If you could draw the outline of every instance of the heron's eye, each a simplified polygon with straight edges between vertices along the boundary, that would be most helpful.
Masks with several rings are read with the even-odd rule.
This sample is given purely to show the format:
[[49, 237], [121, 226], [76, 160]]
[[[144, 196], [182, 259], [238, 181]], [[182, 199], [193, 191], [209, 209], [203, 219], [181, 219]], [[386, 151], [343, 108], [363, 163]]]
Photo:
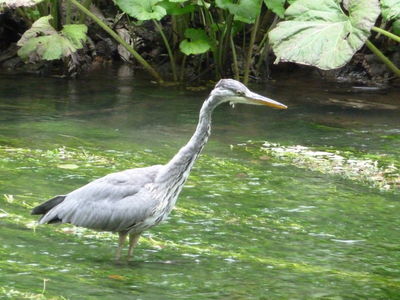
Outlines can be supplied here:
[[236, 90], [236, 93], [241, 96], [244, 96], [245, 95], [244, 91], [240, 90]]

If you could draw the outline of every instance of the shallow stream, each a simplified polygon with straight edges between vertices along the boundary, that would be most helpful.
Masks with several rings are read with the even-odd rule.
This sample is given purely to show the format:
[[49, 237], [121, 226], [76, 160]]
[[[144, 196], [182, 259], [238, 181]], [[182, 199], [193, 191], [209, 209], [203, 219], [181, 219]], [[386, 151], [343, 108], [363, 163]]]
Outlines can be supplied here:
[[[195, 166], [168, 221], [143, 234], [132, 262], [114, 265], [113, 257], [117, 242], [117, 236], [68, 226], [36, 226], [36, 217], [29, 214], [32, 207], [56, 195], [66, 193], [94, 179], [114, 171], [167, 162], [190, 137], [195, 128], [199, 109], [211, 88], [160, 87], [148, 82], [123, 75], [115, 69], [77, 80], [0, 75], [0, 298], [11, 299], [357, 299], [400, 299], [400, 195], [399, 191], [400, 145], [399, 92], [394, 90], [364, 90], [357, 87], [319, 82], [307, 78], [277, 79], [266, 86], [252, 85], [253, 90], [287, 104], [290, 109], [282, 111], [256, 106], [221, 106], [214, 112], [212, 136]], [[335, 153], [333, 167], [326, 167], [327, 156], [320, 153]], [[282, 155], [285, 149], [301, 149]], [[354, 164], [360, 168], [349, 175]], [[266, 149], [265, 142], [275, 145]]]

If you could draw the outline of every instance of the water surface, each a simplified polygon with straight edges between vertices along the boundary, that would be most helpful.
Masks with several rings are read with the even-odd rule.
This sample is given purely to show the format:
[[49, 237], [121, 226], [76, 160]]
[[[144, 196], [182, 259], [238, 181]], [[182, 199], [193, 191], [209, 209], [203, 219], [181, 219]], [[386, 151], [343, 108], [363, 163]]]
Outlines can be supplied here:
[[[190, 137], [195, 128], [199, 109], [210, 88], [194, 92], [182, 87], [160, 87], [146, 81], [119, 75], [117, 71], [108, 71], [77, 80], [70, 80], [2, 75], [0, 79], [0, 196], [0, 278], [0, 298], [20, 299], [26, 297], [83, 299], [231, 299], [400, 299], [400, 270], [399, 193], [394, 189], [383, 191], [366, 183], [295, 166], [264, 154], [260, 149], [264, 141], [288, 146], [301, 145], [316, 149], [330, 149], [357, 158], [375, 158], [381, 165], [399, 164], [400, 148], [400, 125], [397, 91], [365, 92], [350, 86], [324, 83], [303, 79], [278, 80], [267, 85], [251, 86], [254, 90], [289, 105], [287, 112], [260, 107], [239, 105], [234, 109], [226, 105], [218, 108], [213, 115], [213, 132], [209, 142], [194, 168], [173, 212], [167, 221], [144, 234], [136, 250], [134, 262], [116, 266], [112, 261], [117, 242], [116, 236], [73, 227], [68, 225], [35, 227], [35, 217], [29, 215], [30, 208], [55, 195], [66, 193], [94, 179], [114, 171], [166, 162]], [[390, 105], [355, 108], [340, 104], [349, 100]]]

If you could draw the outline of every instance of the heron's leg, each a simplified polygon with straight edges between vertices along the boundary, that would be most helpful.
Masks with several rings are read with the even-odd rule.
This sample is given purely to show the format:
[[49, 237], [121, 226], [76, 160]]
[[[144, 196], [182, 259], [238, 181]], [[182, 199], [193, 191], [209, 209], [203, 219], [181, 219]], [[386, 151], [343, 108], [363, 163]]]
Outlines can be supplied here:
[[130, 260], [132, 256], [133, 250], [133, 249], [136, 245], [140, 237], [140, 233], [133, 233], [129, 234], [129, 243], [128, 256], [128, 260]]
[[115, 261], [118, 262], [119, 262], [121, 255], [121, 251], [123, 247], [126, 240], [128, 234], [125, 232], [118, 232], [119, 236], [118, 248], [117, 248], [116, 252]]

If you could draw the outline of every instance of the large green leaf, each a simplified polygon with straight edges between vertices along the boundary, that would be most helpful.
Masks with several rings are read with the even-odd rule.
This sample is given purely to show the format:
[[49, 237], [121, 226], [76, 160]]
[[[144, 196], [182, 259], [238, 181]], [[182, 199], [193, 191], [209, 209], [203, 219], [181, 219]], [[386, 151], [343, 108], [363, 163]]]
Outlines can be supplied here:
[[86, 41], [87, 35], [86, 37], [87, 29], [86, 25], [82, 24], [71, 24], [69, 25], [64, 25], [63, 29], [61, 31], [62, 35], [69, 39], [77, 49], [83, 47], [83, 43]]
[[348, 16], [342, 9], [340, 5], [341, 0], [297, 0], [286, 10], [285, 15], [287, 21], [280, 22], [277, 27], [270, 32], [269, 37], [274, 52], [277, 57], [276, 62], [283, 61], [287, 61], [316, 66], [322, 69], [332, 69], [340, 67], [346, 64], [351, 58], [363, 45], [370, 34], [370, 31], [380, 13], [379, 0], [348, 0]]
[[58, 35], [52, 35], [48, 36], [42, 36], [28, 40], [24, 45], [18, 52], [18, 54], [22, 59], [27, 60], [34, 62], [38, 60], [53, 60], [58, 59], [64, 56], [68, 56], [75, 52], [76, 50], [72, 43]]
[[42, 60], [51, 60], [58, 59], [69, 56], [79, 49], [83, 47], [86, 36], [87, 29], [86, 25], [79, 24], [69, 25], [65, 25], [62, 31], [58, 32], [51, 26], [49, 22], [52, 18], [51, 16], [45, 16], [33, 23], [31, 28], [24, 33], [16, 45], [22, 47], [18, 50], [18, 54], [24, 61], [35, 62]]
[[142, 21], [149, 20], [159, 20], [163, 18], [167, 13], [165, 8], [159, 4], [163, 1], [157, 0], [115, 0], [115, 3], [119, 6], [122, 11], [135, 18]]
[[264, 0], [265, 5], [272, 11], [281, 18], [285, 17], [284, 16], [285, 8], [285, 4], [286, 0]]
[[382, 15], [385, 20], [396, 20], [400, 19], [400, 0], [381, 0]]
[[19, 40], [17, 45], [21, 46], [22, 45], [27, 41], [40, 35], [50, 35], [57, 34], [57, 31], [51, 26], [49, 22], [52, 18], [51, 14], [50, 16], [46, 16], [42, 17], [33, 23], [30, 29], [25, 32]]
[[180, 49], [183, 53], [187, 55], [196, 54], [201, 54], [206, 52], [211, 49], [212, 44], [204, 29], [196, 29], [190, 28], [186, 30], [184, 34], [187, 39], [183, 40], [179, 45]]
[[[163, 7], [166, 11], [168, 15], [182, 15], [194, 12], [195, 8], [195, 6], [191, 4], [185, 5], [181, 5], [183, 4], [176, 1], [175, 2], [170, 0], [163, 0], [159, 5]], [[185, 1], [180, 1], [183, 2]]]
[[254, 23], [256, 18], [260, 13], [262, 0], [241, 0], [237, 1], [231, 0], [216, 0], [215, 2], [216, 6], [223, 9], [227, 9], [235, 18], [235, 20], [241, 21], [247, 23]]

